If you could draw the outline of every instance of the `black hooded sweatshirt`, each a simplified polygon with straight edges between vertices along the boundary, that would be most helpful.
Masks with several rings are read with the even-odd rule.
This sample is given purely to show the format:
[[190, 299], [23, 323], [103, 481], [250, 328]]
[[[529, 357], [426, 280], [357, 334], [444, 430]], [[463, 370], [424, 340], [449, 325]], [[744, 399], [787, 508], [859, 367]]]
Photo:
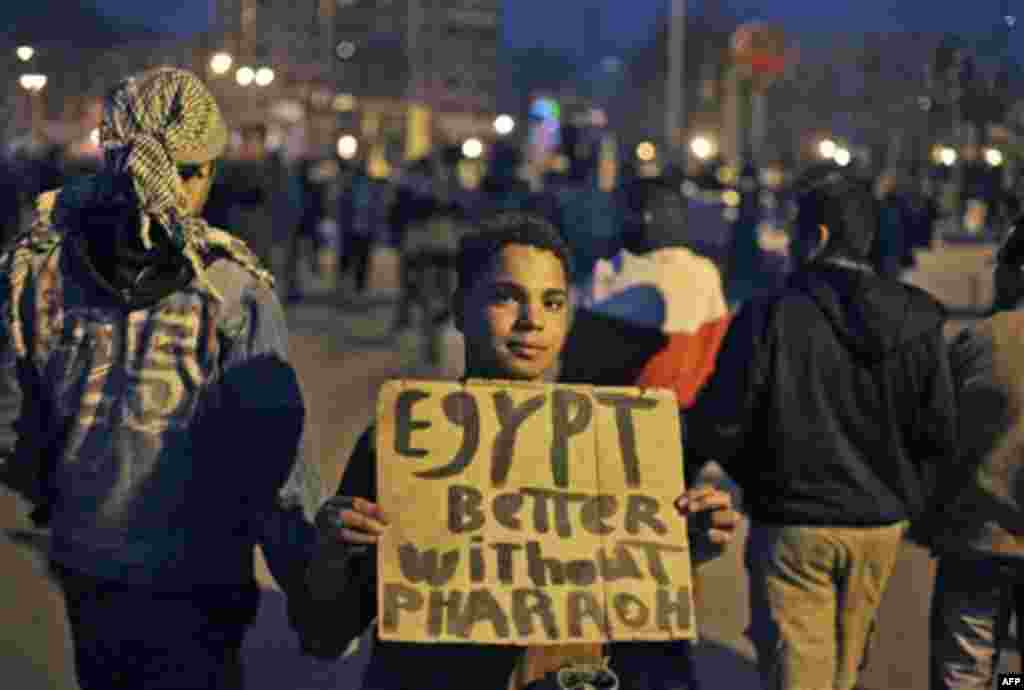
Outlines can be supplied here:
[[955, 393], [943, 331], [945, 316], [943, 307], [925, 291], [875, 275], [869, 268], [848, 262], [820, 262], [794, 274], [782, 294], [753, 300], [743, 306], [732, 323], [718, 355], [715, 372], [686, 417], [688, 464], [692, 469], [706, 459], [717, 459], [742, 488], [752, 519], [763, 524], [823, 526], [880, 526], [918, 517], [929, 500], [937, 471], [954, 462], [957, 444]]

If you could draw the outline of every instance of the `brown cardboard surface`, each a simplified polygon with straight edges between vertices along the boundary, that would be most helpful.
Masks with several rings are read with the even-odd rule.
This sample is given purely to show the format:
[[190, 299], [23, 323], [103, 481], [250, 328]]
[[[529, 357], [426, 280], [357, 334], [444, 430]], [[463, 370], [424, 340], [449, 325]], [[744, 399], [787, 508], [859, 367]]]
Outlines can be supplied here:
[[597, 644], [607, 641], [689, 639], [696, 637], [685, 521], [675, 513], [673, 502], [683, 489], [683, 463], [677, 405], [673, 394], [666, 391], [490, 381], [459, 383], [403, 380], [386, 383], [377, 402], [378, 498], [391, 523], [379, 546], [379, 635], [384, 640], [532, 645]]

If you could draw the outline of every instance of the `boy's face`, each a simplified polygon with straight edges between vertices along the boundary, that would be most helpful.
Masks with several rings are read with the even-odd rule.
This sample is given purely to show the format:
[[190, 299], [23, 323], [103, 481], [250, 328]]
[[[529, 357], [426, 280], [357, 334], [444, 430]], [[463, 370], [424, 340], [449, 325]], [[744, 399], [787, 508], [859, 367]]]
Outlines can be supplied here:
[[569, 305], [566, 273], [557, 255], [550, 251], [522, 244], [508, 244], [493, 258], [490, 270], [483, 273], [469, 292], [459, 297], [460, 327], [465, 337], [467, 372], [471, 377], [539, 381], [554, 367], [565, 341], [569, 322]]

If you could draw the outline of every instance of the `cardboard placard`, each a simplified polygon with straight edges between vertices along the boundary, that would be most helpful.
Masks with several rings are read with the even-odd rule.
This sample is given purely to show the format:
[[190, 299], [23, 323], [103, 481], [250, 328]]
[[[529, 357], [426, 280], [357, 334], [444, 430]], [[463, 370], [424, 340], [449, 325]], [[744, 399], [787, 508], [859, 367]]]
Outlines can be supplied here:
[[378, 497], [391, 525], [379, 544], [378, 633], [381, 639], [412, 642], [536, 645], [636, 640], [695, 639], [696, 633], [691, 590], [691, 566], [685, 521], [678, 516], [673, 503], [684, 489], [678, 405], [671, 391], [493, 381], [455, 382], [391, 381], [381, 388], [377, 413]]

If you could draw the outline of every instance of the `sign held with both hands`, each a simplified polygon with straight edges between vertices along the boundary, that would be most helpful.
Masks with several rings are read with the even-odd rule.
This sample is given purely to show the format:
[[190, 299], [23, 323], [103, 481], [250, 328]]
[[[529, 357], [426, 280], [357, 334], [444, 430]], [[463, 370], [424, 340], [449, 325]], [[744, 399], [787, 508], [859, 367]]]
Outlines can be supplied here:
[[673, 505], [684, 487], [680, 429], [676, 397], [669, 391], [501, 381], [439, 382], [403, 380], [388, 382], [380, 392], [377, 417], [378, 497], [391, 525], [379, 543], [378, 633], [382, 640], [534, 645], [633, 640], [694, 639], [696, 634], [691, 587], [691, 567], [685, 522]]

